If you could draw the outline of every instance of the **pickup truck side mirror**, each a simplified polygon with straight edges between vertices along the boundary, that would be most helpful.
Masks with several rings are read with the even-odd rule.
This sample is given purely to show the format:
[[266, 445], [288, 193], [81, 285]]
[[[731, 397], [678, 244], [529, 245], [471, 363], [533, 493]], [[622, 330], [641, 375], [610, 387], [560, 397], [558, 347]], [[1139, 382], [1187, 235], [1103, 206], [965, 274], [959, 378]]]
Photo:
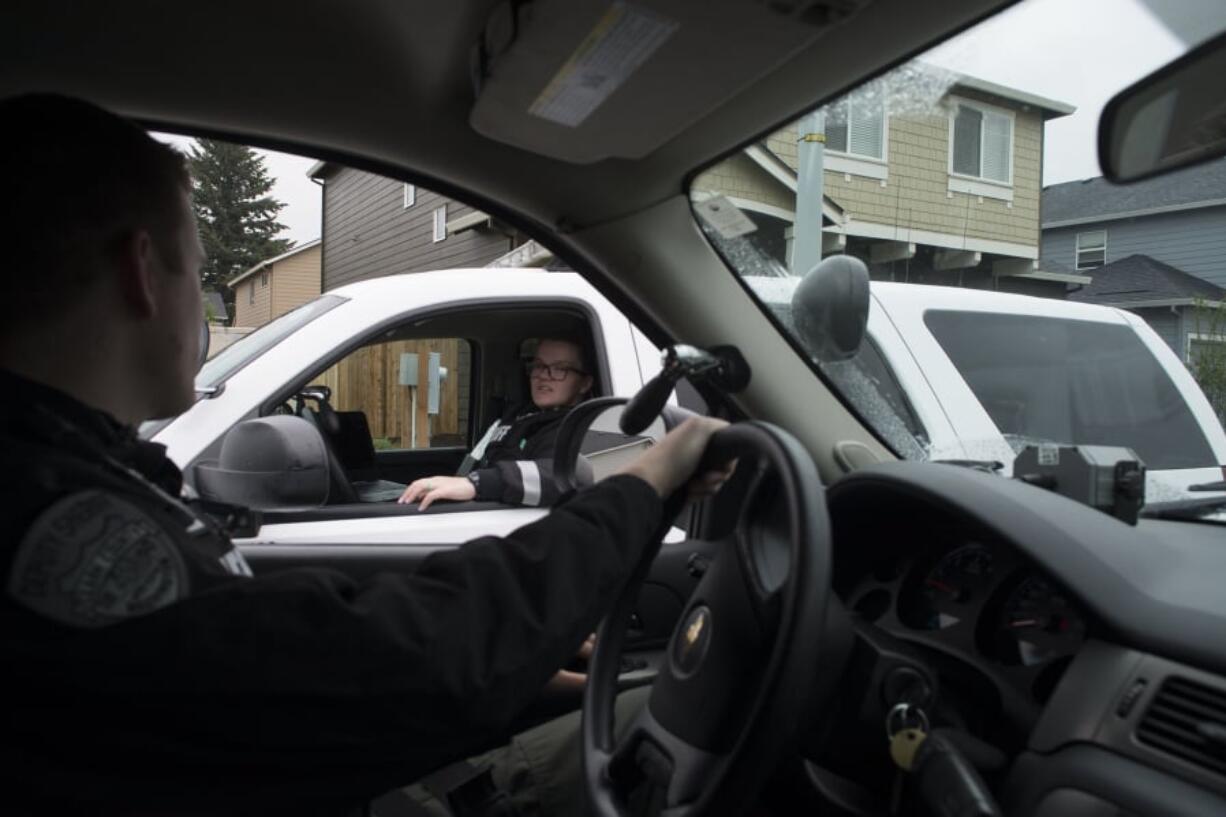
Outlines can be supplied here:
[[866, 334], [870, 300], [868, 270], [863, 262], [851, 256], [837, 255], [824, 259], [802, 278], [792, 295], [792, 316], [797, 332], [808, 350], [817, 360], [827, 363], [850, 359], [855, 356]]
[[207, 318], [202, 320], [198, 346], [198, 357], [196, 370], [198, 373], [208, 359], [211, 337], [210, 325]]
[[228, 432], [222, 442], [219, 459], [215, 462], [199, 462], [194, 469], [195, 484], [200, 496], [206, 500], [262, 510], [279, 510], [320, 507], [326, 503], [329, 495], [329, 453], [319, 430], [304, 418], [288, 415], [276, 415], [241, 422]]

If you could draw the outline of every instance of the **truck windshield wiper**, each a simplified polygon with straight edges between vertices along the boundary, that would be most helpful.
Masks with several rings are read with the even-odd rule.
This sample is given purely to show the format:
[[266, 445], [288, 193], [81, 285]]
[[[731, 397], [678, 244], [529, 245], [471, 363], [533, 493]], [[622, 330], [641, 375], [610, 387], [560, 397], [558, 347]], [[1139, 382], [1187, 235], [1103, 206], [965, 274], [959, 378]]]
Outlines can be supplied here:
[[1194, 492], [1213, 491], [1226, 491], [1226, 479], [1219, 481], [1192, 485], [1187, 487], [1186, 490]]
[[1201, 518], [1220, 508], [1226, 508], [1226, 496], [1199, 499], [1178, 500], [1147, 504], [1139, 511], [1139, 516], [1147, 518], [1168, 519], [1183, 519], [1188, 520]]

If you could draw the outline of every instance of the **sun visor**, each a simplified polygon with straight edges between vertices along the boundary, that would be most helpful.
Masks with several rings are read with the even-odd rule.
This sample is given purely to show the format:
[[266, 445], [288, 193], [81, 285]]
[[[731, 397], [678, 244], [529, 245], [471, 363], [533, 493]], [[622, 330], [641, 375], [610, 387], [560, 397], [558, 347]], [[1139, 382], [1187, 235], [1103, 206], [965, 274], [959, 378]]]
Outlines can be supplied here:
[[479, 93], [469, 118], [474, 130], [489, 138], [570, 163], [587, 164], [610, 158], [636, 159], [647, 155], [689, 127], [733, 95], [754, 83], [859, 7], [866, 0], [823, 0], [791, 3], [738, 0], [609, 2], [605, 0], [536, 0], [526, 3], [505, 3], [494, 9], [474, 54], [474, 79]]

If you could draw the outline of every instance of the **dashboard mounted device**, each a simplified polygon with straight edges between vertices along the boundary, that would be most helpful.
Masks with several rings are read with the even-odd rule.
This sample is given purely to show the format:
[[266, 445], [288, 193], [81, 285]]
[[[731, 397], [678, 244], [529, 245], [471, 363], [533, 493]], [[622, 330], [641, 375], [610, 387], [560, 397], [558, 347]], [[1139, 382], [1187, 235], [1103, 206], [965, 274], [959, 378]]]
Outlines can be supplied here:
[[1145, 466], [1130, 448], [1104, 446], [1064, 446], [1052, 444], [1026, 446], [1014, 462], [1014, 478], [1048, 489], [1113, 516], [1130, 525], [1135, 525], [1145, 501]]

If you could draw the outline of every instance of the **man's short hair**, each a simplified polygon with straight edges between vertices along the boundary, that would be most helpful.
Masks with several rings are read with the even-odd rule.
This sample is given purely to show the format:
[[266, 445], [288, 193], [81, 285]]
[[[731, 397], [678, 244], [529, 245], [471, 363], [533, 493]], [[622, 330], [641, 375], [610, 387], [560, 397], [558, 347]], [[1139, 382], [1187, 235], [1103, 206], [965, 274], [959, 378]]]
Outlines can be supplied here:
[[6, 188], [0, 202], [0, 244], [4, 249], [0, 289], [10, 320], [31, 321], [45, 318], [86, 290], [127, 235], [140, 228], [149, 232], [166, 264], [174, 263], [182, 219], [178, 196], [192, 187], [183, 155], [149, 136], [141, 127], [87, 102], [53, 94], [32, 94], [0, 100], [0, 176]]

